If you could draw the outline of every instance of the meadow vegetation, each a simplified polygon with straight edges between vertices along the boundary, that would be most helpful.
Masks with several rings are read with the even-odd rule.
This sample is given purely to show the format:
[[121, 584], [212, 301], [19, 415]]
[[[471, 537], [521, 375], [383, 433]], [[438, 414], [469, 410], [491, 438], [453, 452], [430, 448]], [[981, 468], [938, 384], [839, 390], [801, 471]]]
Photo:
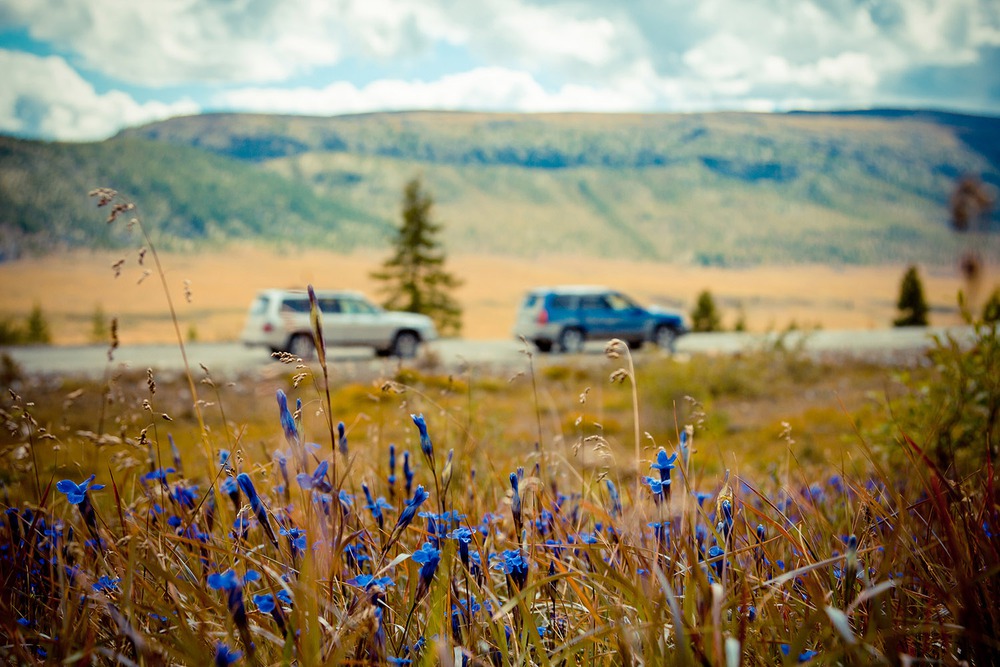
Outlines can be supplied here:
[[[240, 664], [748, 664], [815, 663], [896, 664], [916, 655], [946, 664], [990, 664], [998, 649], [998, 498], [993, 479], [997, 354], [996, 329], [984, 329], [973, 351], [942, 344], [928, 362], [901, 367], [812, 359], [791, 348], [760, 349], [732, 359], [697, 357], [687, 362], [609, 345], [609, 359], [547, 362], [525, 356], [523, 373], [503, 378], [473, 367], [445, 376], [429, 366], [400, 366], [392, 377], [342, 378], [290, 358], [282, 377], [216, 379], [206, 368], [196, 372], [196, 404], [186, 378], [111, 374], [103, 381], [14, 377], [3, 403], [5, 524], [0, 531], [0, 622], [11, 641], [0, 648], [6, 660], [24, 665], [86, 659], [102, 664], [200, 664], [241, 654]], [[941, 394], [963, 389], [994, 402], [973, 408], [958, 395], [943, 409]]]
[[[279, 377], [216, 377], [205, 367], [171, 377], [114, 370], [114, 339], [105, 380], [23, 376], [4, 363], [8, 390], [1, 400], [4, 522], [0, 527], [0, 654], [8, 664], [165, 664], [712, 664], [993, 664], [1000, 647], [1000, 510], [994, 476], [1000, 347], [995, 326], [979, 325], [971, 348], [943, 339], [929, 356], [896, 365], [811, 357], [781, 342], [731, 358], [633, 354], [621, 341], [610, 341], [600, 361], [571, 357], [543, 362], [526, 351], [522, 371], [504, 378], [477, 366], [442, 374], [429, 359], [397, 367], [390, 377], [348, 377], [327, 363], [319, 330], [315, 364], [286, 356]], [[127, 219], [135, 210], [98, 190], [101, 201]], [[185, 343], [174, 314], [177, 344]]]

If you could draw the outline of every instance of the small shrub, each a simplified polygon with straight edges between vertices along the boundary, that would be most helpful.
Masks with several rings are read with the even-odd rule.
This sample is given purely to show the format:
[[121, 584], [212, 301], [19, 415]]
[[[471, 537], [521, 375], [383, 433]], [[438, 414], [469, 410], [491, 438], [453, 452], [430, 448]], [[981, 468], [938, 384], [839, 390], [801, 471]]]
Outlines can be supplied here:
[[99, 302], [95, 307], [91, 320], [92, 323], [90, 337], [91, 342], [100, 343], [107, 341], [109, 333], [107, 319], [102, 306]]
[[23, 329], [10, 319], [0, 320], [0, 345], [17, 345], [24, 342], [24, 333]]

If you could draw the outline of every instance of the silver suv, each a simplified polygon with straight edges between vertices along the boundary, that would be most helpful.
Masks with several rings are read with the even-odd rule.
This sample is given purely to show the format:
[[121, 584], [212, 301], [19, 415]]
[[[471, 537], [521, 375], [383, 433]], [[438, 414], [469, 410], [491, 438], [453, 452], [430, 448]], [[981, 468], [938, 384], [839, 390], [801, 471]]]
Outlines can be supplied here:
[[[437, 332], [431, 319], [424, 315], [405, 312], [387, 311], [372, 303], [361, 293], [349, 291], [317, 291], [316, 295], [322, 316], [323, 331], [326, 345], [330, 347], [351, 346], [373, 347], [379, 356], [393, 355], [403, 358], [415, 357], [421, 342], [437, 339]], [[250, 308], [241, 339], [246, 346], [265, 346], [273, 352], [283, 351], [305, 359], [310, 358], [315, 352], [310, 320], [310, 308], [308, 294], [303, 290], [286, 290], [270, 289], [258, 293]]]
[[522, 337], [531, 342], [542, 352], [552, 351], [579, 352], [587, 340], [608, 340], [616, 337], [627, 342], [635, 350], [645, 342], [653, 342], [662, 349], [673, 351], [677, 337], [688, 331], [682, 314], [655, 307], [644, 308], [619, 292], [601, 286], [561, 286], [534, 289], [527, 293], [520, 307], [514, 331], [515, 337]]

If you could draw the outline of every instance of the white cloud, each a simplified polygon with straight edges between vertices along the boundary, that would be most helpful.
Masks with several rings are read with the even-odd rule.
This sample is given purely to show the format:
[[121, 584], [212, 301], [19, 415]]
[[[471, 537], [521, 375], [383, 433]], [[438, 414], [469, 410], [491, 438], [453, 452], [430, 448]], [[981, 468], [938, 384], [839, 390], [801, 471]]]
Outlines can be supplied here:
[[23, 136], [40, 136], [60, 140], [92, 140], [106, 138], [125, 126], [147, 122], [181, 114], [197, 113], [198, 107], [190, 101], [168, 104], [156, 102], [141, 104], [125, 93], [116, 90], [100, 94], [61, 58], [56, 56], [42, 57], [0, 49], [0, 71], [6, 72], [4, 86], [0, 87], [0, 131]]
[[[19, 27], [66, 57], [41, 66], [47, 76], [34, 85], [19, 72], [0, 94], [0, 101], [17, 97], [18, 113], [6, 111], [4, 123], [55, 136], [97, 136], [111, 132], [109, 108], [118, 108], [120, 124], [176, 112], [177, 106], [140, 104], [120, 92], [98, 95], [73, 68], [149, 89], [197, 84], [213, 96], [213, 108], [325, 114], [407, 108], [534, 110], [691, 110], [858, 106], [896, 101], [882, 90], [919, 68], [975, 65], [984, 47], [1000, 47], [1000, 4], [995, 0], [697, 0], [633, 0], [615, 5], [601, 0], [274, 0], [1, 0], [0, 27]], [[337, 82], [310, 88], [287, 88], [292, 78], [314, 81], [323, 75]], [[43, 90], [48, 80], [73, 81], [60, 90]], [[76, 96], [62, 93], [80, 87]], [[359, 74], [346, 71], [348, 62]]]
[[647, 103], [652, 96], [646, 86], [626, 79], [619, 88], [601, 88], [572, 84], [565, 85], [553, 92], [546, 91], [529, 73], [498, 67], [487, 67], [442, 77], [433, 81], [378, 80], [362, 87], [341, 80], [321, 89], [306, 88], [250, 87], [221, 93], [213, 101], [214, 105], [266, 112], [326, 115], [384, 110], [424, 109], [521, 111], [600, 110], [626, 110]]

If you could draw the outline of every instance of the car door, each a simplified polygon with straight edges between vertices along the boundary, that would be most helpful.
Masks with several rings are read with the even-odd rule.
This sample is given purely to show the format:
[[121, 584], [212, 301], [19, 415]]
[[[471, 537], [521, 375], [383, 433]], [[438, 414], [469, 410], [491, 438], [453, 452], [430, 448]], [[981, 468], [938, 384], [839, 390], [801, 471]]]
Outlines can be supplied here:
[[629, 298], [619, 293], [609, 293], [606, 298], [612, 313], [610, 318], [613, 322], [607, 335], [625, 340], [638, 340], [645, 337], [648, 316], [645, 310], [637, 305]]
[[394, 332], [391, 324], [384, 315], [384, 311], [359, 296], [346, 296], [341, 299], [341, 307], [344, 314], [345, 326], [349, 340], [349, 344], [379, 347], [387, 346]]
[[588, 338], [600, 338], [610, 336], [616, 324], [615, 315], [605, 294], [585, 294], [579, 298], [579, 311], [582, 323], [587, 332]]
[[322, 316], [324, 338], [328, 346], [332, 347], [348, 345], [349, 332], [345, 324], [345, 317], [342, 311], [341, 300], [334, 296], [318, 296], [317, 300]]

